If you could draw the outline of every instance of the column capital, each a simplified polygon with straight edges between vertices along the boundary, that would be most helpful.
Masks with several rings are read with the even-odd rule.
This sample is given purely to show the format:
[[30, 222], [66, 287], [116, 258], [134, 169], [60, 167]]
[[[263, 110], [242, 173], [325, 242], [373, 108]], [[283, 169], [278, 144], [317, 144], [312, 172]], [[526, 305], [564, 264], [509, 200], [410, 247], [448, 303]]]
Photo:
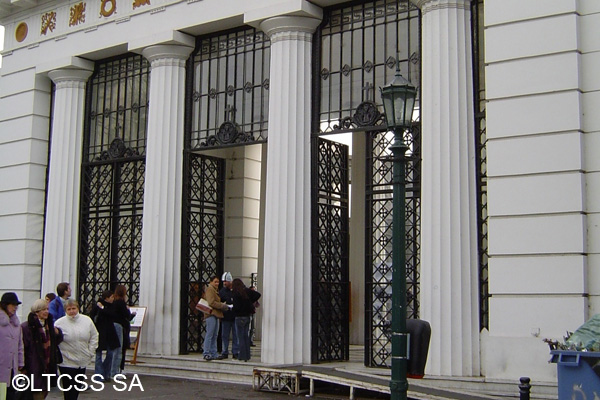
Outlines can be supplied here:
[[313, 34], [320, 23], [321, 19], [309, 17], [289, 16], [277, 16], [265, 20], [260, 23], [260, 29], [268, 35], [272, 42], [283, 40], [295, 39], [296, 40], [305, 40], [310, 41]]
[[142, 50], [142, 55], [154, 66], [155, 62], [159, 60], [175, 60], [178, 62], [185, 62], [193, 50], [193, 48], [188, 46], [174, 45], [162, 44], [160, 45], [154, 45], [147, 47]]
[[65, 82], [72, 82], [85, 83], [91, 75], [93, 71], [89, 70], [81, 69], [77, 69], [66, 68], [60, 69], [52, 70], [48, 72], [48, 76], [54, 83], [58, 85]]
[[420, 8], [423, 14], [433, 10], [454, 8], [463, 9], [470, 9], [471, 0], [410, 0], [413, 4]]

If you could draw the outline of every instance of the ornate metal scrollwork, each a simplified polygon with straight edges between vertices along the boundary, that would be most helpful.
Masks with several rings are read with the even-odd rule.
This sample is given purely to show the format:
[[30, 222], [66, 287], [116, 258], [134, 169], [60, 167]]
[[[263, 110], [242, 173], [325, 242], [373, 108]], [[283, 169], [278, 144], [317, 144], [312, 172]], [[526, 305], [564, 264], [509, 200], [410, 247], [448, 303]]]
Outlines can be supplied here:
[[239, 130], [239, 126], [233, 122], [225, 121], [219, 128], [216, 134], [208, 136], [205, 142], [200, 144], [201, 147], [206, 147], [226, 145], [241, 143], [246, 143], [255, 141], [255, 139], [251, 133], [247, 134]]
[[384, 120], [384, 116], [378, 109], [376, 104], [371, 101], [364, 101], [357, 107], [354, 115], [350, 117], [346, 117], [340, 120], [340, 123], [333, 126], [333, 131], [339, 130], [341, 131], [356, 128], [371, 126], [379, 126], [383, 124]]
[[96, 160], [108, 160], [112, 159], [125, 158], [140, 155], [136, 149], [126, 147], [125, 142], [120, 138], [115, 138], [111, 143], [108, 150], [103, 151], [100, 155]]

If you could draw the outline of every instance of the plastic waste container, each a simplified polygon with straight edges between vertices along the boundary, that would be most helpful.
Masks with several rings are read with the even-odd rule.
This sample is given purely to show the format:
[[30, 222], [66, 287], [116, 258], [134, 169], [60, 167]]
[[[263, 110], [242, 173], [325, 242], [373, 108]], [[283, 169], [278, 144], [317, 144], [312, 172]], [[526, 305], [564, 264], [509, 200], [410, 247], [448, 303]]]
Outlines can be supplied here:
[[593, 399], [600, 398], [600, 352], [587, 352], [564, 350], [551, 350], [552, 357], [550, 361], [557, 364], [558, 386], [559, 400], [584, 399]]
[[415, 319], [407, 319], [406, 322], [407, 331], [410, 335], [409, 352], [407, 364], [407, 376], [411, 378], [423, 379], [427, 359], [431, 333], [431, 329], [430, 324], [426, 321]]

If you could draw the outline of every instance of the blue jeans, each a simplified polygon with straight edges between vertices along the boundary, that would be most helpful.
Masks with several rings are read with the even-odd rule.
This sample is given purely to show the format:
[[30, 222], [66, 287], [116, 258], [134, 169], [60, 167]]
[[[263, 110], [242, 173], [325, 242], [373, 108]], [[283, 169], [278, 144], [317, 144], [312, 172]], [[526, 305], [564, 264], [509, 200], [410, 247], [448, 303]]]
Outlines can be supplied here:
[[122, 349], [123, 343], [124, 343], [123, 338], [123, 327], [118, 323], [113, 323], [121, 346], [113, 350], [113, 355], [112, 364], [110, 372], [110, 376], [113, 377], [116, 375], [121, 373]]
[[112, 378], [111, 372], [114, 353], [114, 350], [107, 349], [105, 358], [102, 361], [102, 356], [103, 350], [96, 350], [95, 369], [94, 373], [102, 375], [103, 379], [107, 380]]
[[235, 317], [235, 324], [239, 347], [239, 352], [238, 359], [241, 360], [246, 361], [250, 360], [250, 341], [249, 336], [250, 316], [244, 316], [242, 317]]
[[203, 353], [205, 357], [207, 356], [215, 359], [218, 355], [217, 350], [217, 339], [219, 328], [219, 319], [215, 316], [210, 316], [205, 320], [206, 326], [206, 332], [203, 345]]
[[222, 338], [222, 355], [229, 355], [229, 339], [231, 333], [232, 335], [232, 351], [233, 355], [237, 357], [239, 353], [239, 348], [236, 330], [235, 327], [235, 321], [230, 321], [222, 320], [221, 324], [222, 326], [221, 332]]

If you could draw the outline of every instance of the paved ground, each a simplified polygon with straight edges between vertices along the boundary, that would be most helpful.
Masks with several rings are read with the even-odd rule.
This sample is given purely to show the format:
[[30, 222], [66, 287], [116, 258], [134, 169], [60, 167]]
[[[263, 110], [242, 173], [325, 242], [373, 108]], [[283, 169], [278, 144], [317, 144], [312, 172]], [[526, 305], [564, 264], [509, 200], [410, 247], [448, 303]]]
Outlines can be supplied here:
[[[132, 399], [160, 399], [169, 400], [196, 399], [203, 400], [208, 399], [233, 400], [262, 399], [267, 400], [284, 400], [303, 399], [308, 398], [303, 394], [297, 397], [282, 393], [260, 392], [252, 390], [251, 386], [174, 378], [138, 375], [139, 380], [135, 380], [129, 373], [124, 383], [106, 383], [103, 390], [96, 391], [92, 389], [80, 393], [79, 400], [85, 400], [100, 399], [105, 400]], [[340, 392], [325, 390], [311, 399], [317, 400], [348, 399], [347, 391]], [[62, 393], [55, 387], [46, 400], [58, 400], [63, 398]], [[357, 394], [356, 399], [365, 398]], [[98, 383], [93, 386], [99, 389]], [[140, 384], [144, 390], [140, 389]]]

